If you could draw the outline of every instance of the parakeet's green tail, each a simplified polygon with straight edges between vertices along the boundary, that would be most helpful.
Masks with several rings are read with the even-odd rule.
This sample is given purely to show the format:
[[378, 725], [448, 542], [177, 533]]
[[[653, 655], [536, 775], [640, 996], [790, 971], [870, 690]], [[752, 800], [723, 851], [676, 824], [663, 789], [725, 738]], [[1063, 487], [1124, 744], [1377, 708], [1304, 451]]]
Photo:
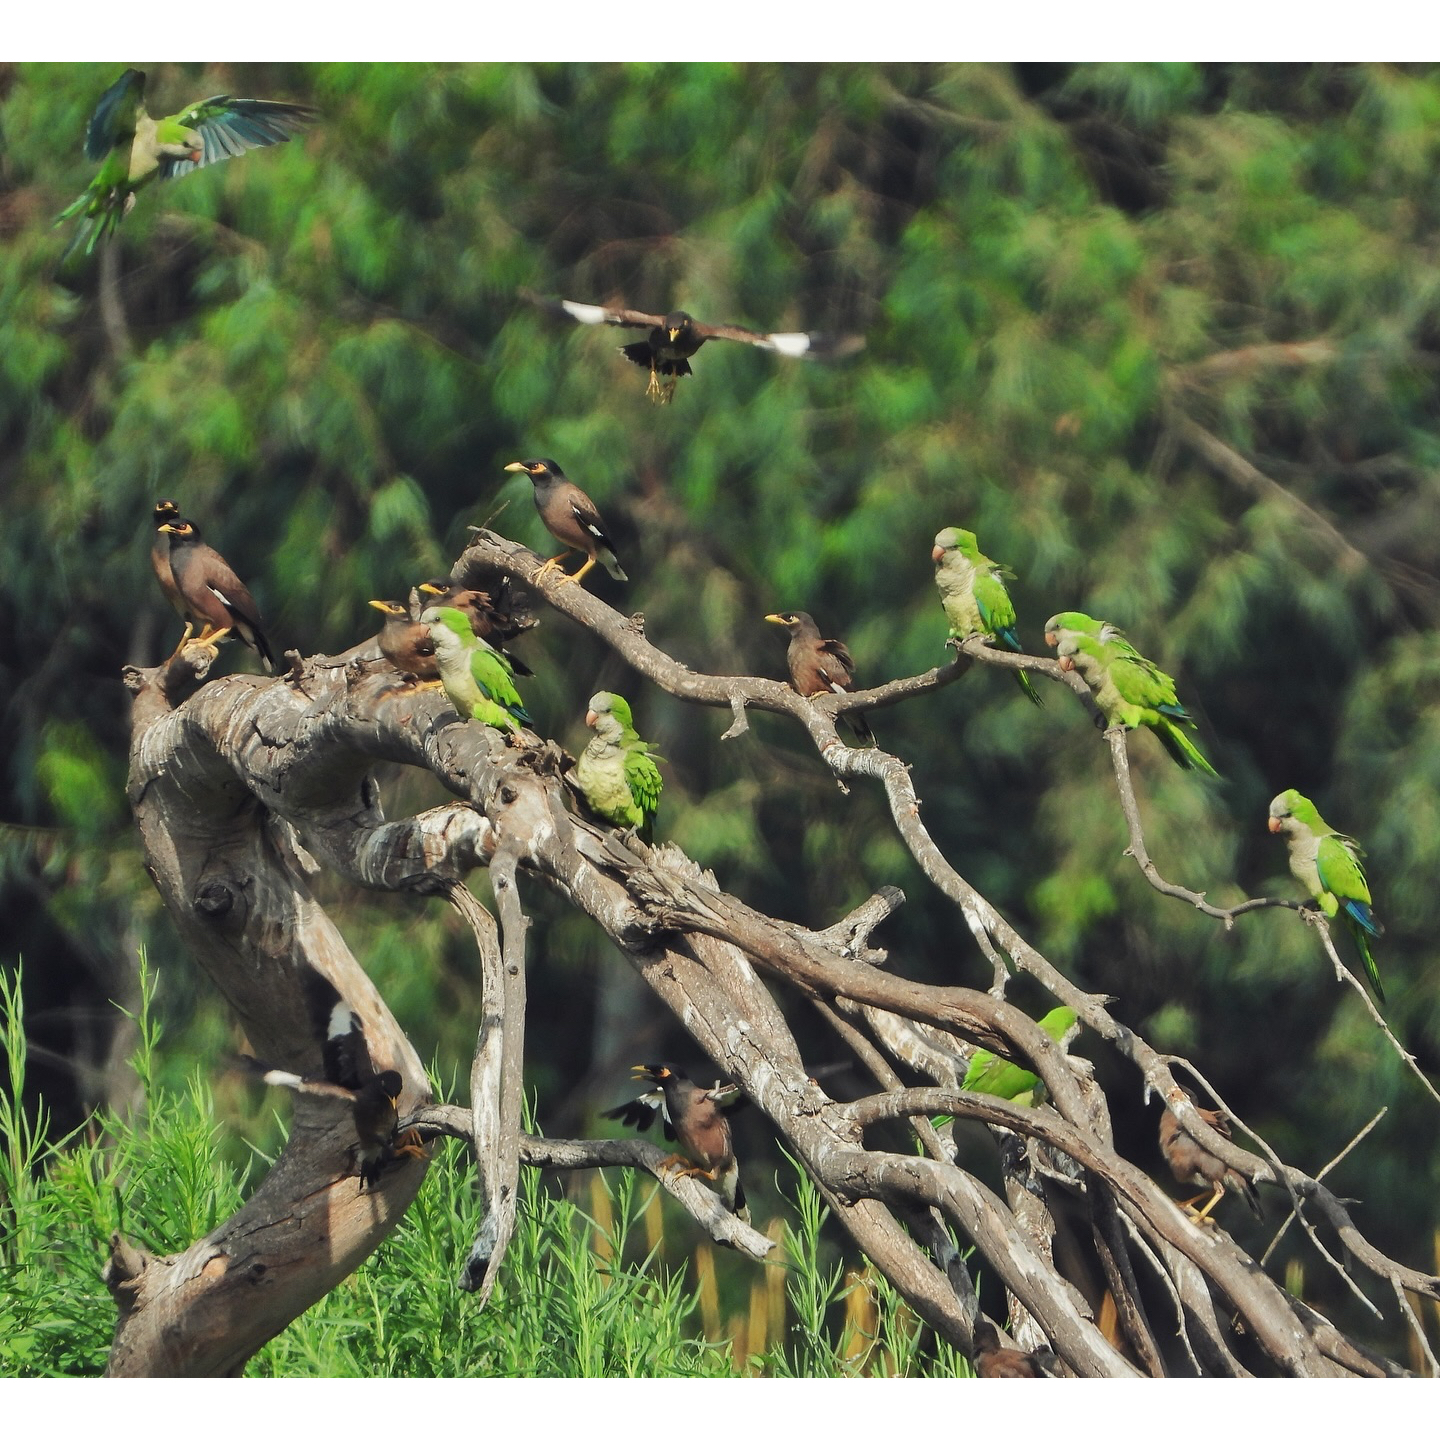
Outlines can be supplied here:
[[1378, 1003], [1385, 1004], [1385, 997], [1377, 966], [1372, 954], [1365, 931], [1357, 924], [1352, 921], [1349, 925], [1358, 951], [1362, 959], [1369, 982]]
[[1031, 702], [1043, 708], [1044, 702], [1031, 677], [1025, 670], [1017, 670], [1015, 673], [1018, 684]]
[[1218, 773], [1178, 725], [1162, 715], [1160, 722], [1152, 727], [1169, 754], [1184, 770], [1197, 770], [1218, 779]]

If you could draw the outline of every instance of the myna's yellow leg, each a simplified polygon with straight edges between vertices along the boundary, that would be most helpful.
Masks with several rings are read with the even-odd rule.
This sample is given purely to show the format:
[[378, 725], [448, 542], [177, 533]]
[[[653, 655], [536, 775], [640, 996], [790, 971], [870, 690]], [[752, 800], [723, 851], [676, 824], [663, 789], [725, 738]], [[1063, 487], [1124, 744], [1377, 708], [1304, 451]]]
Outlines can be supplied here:
[[591, 556], [578, 571], [572, 574], [562, 574], [562, 580], [568, 582], [579, 582], [588, 571], [595, 566], [597, 562], [595, 558]]
[[1223, 1184], [1217, 1182], [1210, 1198], [1203, 1207], [1192, 1215], [1192, 1219], [1198, 1224], [1210, 1223], [1215, 1224], [1213, 1220], [1208, 1219], [1211, 1210], [1225, 1193], [1225, 1188]]
[[428, 1158], [417, 1130], [411, 1129], [396, 1137], [396, 1142], [392, 1146], [392, 1156], [409, 1155], [418, 1158]]
[[678, 381], [677, 377], [670, 377], [661, 388], [658, 404], [669, 405], [673, 400]]
[[673, 1170], [677, 1178], [700, 1177], [713, 1181], [716, 1177], [713, 1171], [707, 1170], [691, 1162], [684, 1156], [672, 1154], [661, 1161], [659, 1168]]
[[656, 368], [652, 360], [646, 394], [655, 403], [665, 403], [661, 396], [661, 385]]
[[532, 579], [537, 579], [552, 569], [560, 569], [562, 577], [567, 578], [560, 563], [574, 553], [573, 546], [558, 555], [546, 560], [536, 572]]

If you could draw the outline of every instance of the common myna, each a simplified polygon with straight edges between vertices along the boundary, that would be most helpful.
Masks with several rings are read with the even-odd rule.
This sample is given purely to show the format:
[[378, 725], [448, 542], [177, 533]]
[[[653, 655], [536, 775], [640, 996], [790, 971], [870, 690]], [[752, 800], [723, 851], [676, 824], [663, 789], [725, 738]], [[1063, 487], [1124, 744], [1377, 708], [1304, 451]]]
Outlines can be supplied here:
[[742, 342], [787, 356], [835, 360], [863, 349], [864, 341], [858, 337], [799, 332], [762, 333], [736, 325], [708, 325], [694, 320], [688, 313], [678, 310], [662, 316], [631, 310], [543, 297], [524, 289], [522, 296], [552, 313], [586, 325], [607, 325], [650, 330], [647, 338], [619, 348], [628, 360], [649, 370], [648, 396], [658, 405], [672, 400], [678, 377], [692, 374], [689, 360], [707, 340], [720, 339]]
[[438, 579], [421, 583], [417, 589], [427, 597], [426, 607], [452, 608], [461, 611], [469, 620], [473, 634], [505, 656], [516, 676], [533, 676], [533, 670], [505, 646], [508, 642], [535, 624], [527, 614], [517, 612], [513, 605], [509, 576], [499, 578], [499, 594], [495, 600], [487, 591], [457, 586], [446, 580]]
[[154, 523], [157, 527], [151, 550], [151, 564], [159, 584], [174, 609], [185, 619], [187, 609], [173, 578], [170, 556], [171, 535], [163, 527], [179, 518], [179, 510], [175, 500], [163, 499], [156, 503], [153, 513]]
[[190, 622], [203, 624], [200, 641], [214, 642], [233, 630], [261, 659], [267, 671], [274, 671], [273, 656], [263, 633], [260, 612], [247, 588], [219, 553], [202, 541], [197, 527], [189, 520], [177, 517], [160, 522], [158, 532], [168, 537], [170, 566], [174, 584]]
[[973, 1332], [973, 1364], [978, 1378], [1047, 1378], [1037, 1359], [1028, 1352], [1001, 1347], [997, 1330], [989, 1322], [982, 1319], [976, 1322]]
[[[1004, 582], [1005, 577], [1014, 578], [1013, 572], [981, 553], [974, 533], [957, 527], [947, 527], [935, 536], [932, 551], [936, 582], [952, 637], [962, 640], [978, 635], [990, 643], [997, 642], [1014, 653], [1024, 653], [1016, 629], [1016, 614]], [[1029, 675], [1023, 670], [1015, 670], [1016, 681], [1033, 704], [1044, 704]]]
[[350, 1104], [357, 1136], [351, 1159], [359, 1174], [361, 1191], [374, 1185], [386, 1163], [399, 1155], [425, 1156], [417, 1135], [408, 1131], [397, 1146], [398, 1102], [403, 1086], [402, 1076], [395, 1070], [375, 1072], [361, 1022], [328, 980], [313, 971], [306, 971], [306, 999], [321, 1047], [323, 1076], [309, 1077], [269, 1067], [251, 1057], [243, 1063], [267, 1083]]
[[[1242, 1195], [1257, 1218], [1263, 1218], [1263, 1210], [1256, 1188], [1250, 1179], [1207, 1150], [1185, 1132], [1170, 1109], [1166, 1108], [1160, 1117], [1159, 1142], [1162, 1153], [1177, 1181], [1187, 1185], [1208, 1186], [1211, 1193], [1203, 1208], [1191, 1216], [1198, 1223], [1203, 1223], [1227, 1188]], [[1195, 1105], [1196, 1111], [1202, 1121], [1228, 1140], [1231, 1133], [1229, 1123], [1222, 1113]], [[1184, 1203], [1181, 1208], [1189, 1211], [1205, 1197], [1201, 1194]], [[1186, 1088], [1183, 1093], [1194, 1103], [1194, 1095]]]
[[507, 472], [526, 473], [532, 481], [536, 506], [546, 529], [569, 548], [543, 564], [537, 575], [559, 565], [573, 551], [582, 549], [588, 556], [586, 563], [572, 575], [561, 574], [565, 580], [578, 582], [599, 561], [614, 579], [625, 582], [628, 578], [617, 560], [603, 521], [594, 503], [582, 490], [567, 479], [556, 462], [544, 458], [512, 462], [504, 467]]
[[457, 609], [442, 606], [427, 608], [421, 617], [433, 640], [442, 683], [452, 704], [462, 716], [480, 721], [503, 731], [518, 733], [521, 724], [529, 725], [532, 721], [513, 683], [511, 670], [506, 658], [473, 633], [468, 617]]
[[644, 1133], [659, 1115], [663, 1121], [665, 1138], [677, 1140], [691, 1164], [687, 1167], [680, 1156], [671, 1157], [666, 1163], [683, 1175], [697, 1175], [720, 1183], [727, 1208], [748, 1224], [749, 1214], [732, 1146], [730, 1126], [719, 1102], [738, 1093], [738, 1087], [722, 1082], [707, 1090], [695, 1085], [683, 1071], [663, 1064], [632, 1066], [635, 1077], [655, 1081], [657, 1087], [620, 1106], [603, 1113], [604, 1118], [618, 1120]]
[[649, 744], [641, 739], [633, 726], [630, 706], [622, 696], [609, 692], [600, 692], [591, 697], [584, 723], [597, 732], [577, 760], [572, 775], [591, 811], [614, 825], [635, 827], [644, 842], [651, 842], [654, 818], [663, 783]]
[[83, 242], [88, 255], [98, 239], [115, 230], [134, 203], [138, 191], [156, 178], [170, 179], [249, 150], [286, 141], [319, 115], [312, 107], [292, 103], [218, 96], [193, 103], [178, 113], [156, 119], [149, 117], [144, 106], [145, 73], [128, 68], [101, 98], [87, 126], [84, 148], [88, 160], [103, 163], [88, 187], [56, 220], [57, 225], [76, 215], [82, 216], [67, 255]]
[[440, 686], [440, 670], [436, 659], [435, 646], [428, 627], [412, 619], [406, 607], [394, 601], [372, 600], [368, 604], [386, 617], [378, 638], [381, 652], [401, 675], [430, 686]]
[[[829, 692], [843, 693], [855, 690], [854, 662], [845, 644], [837, 639], [824, 639], [815, 621], [807, 612], [780, 612], [765, 616], [766, 621], [786, 627], [790, 637], [787, 653], [787, 661], [793, 688], [806, 697]], [[864, 743], [875, 744], [875, 736], [860, 712], [850, 712], [841, 718], [854, 735]]]
[[1326, 917], [1341, 916], [1357, 947], [1377, 1001], [1383, 1003], [1385, 996], [1368, 938], [1382, 935], [1383, 927], [1375, 918], [1364, 865], [1364, 850], [1354, 838], [1336, 831], [1323, 820], [1313, 802], [1292, 788], [1274, 797], [1269, 808], [1268, 829], [1273, 833], [1286, 835], [1291, 872], [1315, 900]]

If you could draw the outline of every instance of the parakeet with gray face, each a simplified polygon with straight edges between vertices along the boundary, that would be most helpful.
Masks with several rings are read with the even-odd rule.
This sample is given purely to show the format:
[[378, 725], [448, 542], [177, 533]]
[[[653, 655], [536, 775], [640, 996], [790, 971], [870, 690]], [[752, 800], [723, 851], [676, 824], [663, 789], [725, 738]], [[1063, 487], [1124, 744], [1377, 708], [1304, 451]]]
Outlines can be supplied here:
[[[1004, 577], [1014, 578], [1013, 573], [980, 552], [974, 532], [949, 526], [936, 534], [931, 555], [936, 567], [935, 578], [952, 637], [963, 640], [976, 635], [1016, 653], [1024, 653], [1016, 629], [1016, 614], [1004, 582]], [[1028, 673], [1017, 669], [1015, 678], [1028, 699], [1038, 705], [1044, 704]]]
[[442, 682], [452, 704], [462, 716], [479, 720], [501, 730], [518, 732], [521, 724], [529, 725], [532, 721], [514, 685], [512, 672], [505, 658], [473, 633], [468, 615], [456, 609], [442, 606], [425, 609], [420, 620], [429, 627]]
[[1269, 808], [1268, 829], [1273, 833], [1286, 835], [1291, 871], [1330, 919], [1342, 916], [1355, 941], [1377, 1001], [1385, 1002], [1377, 965], [1370, 950], [1369, 938], [1381, 935], [1384, 929], [1375, 918], [1363, 864], [1364, 851], [1356, 840], [1334, 830], [1323, 821], [1312, 801], [1292, 788], [1274, 797]]
[[[977, 1049], [972, 1056], [960, 1089], [993, 1096], [1025, 1106], [1033, 1106], [1045, 1089], [1036, 1074], [989, 1051]], [[1077, 1013], [1071, 1008], [1062, 1006], [1053, 1009], [1037, 1022], [1040, 1028], [1058, 1045], [1064, 1048], [1067, 1041], [1079, 1029]]]
[[[1117, 628], [1074, 611], [1047, 622], [1047, 634], [1058, 634], [1057, 655], [1061, 670], [1075, 670], [1081, 675], [1109, 724], [1134, 728], [1143, 725], [1151, 729], [1180, 767], [1213, 775], [1217, 773], [1181, 727], [1195, 728], [1193, 721], [1178, 700], [1173, 679], [1138, 652]], [[1079, 623], [1052, 631], [1051, 624], [1066, 618]], [[1088, 627], [1100, 626], [1093, 638]]]
[[642, 740], [634, 728], [629, 703], [613, 692], [600, 692], [591, 697], [585, 721], [596, 733], [576, 762], [573, 775], [589, 808], [603, 819], [620, 826], [634, 827], [646, 844], [651, 842], [654, 818], [663, 784], [650, 744]]
[[83, 243], [88, 255], [99, 239], [113, 232], [132, 207], [139, 190], [157, 178], [170, 179], [254, 148], [285, 142], [319, 115], [311, 106], [220, 95], [194, 103], [175, 114], [157, 119], [149, 116], [144, 105], [145, 73], [128, 68], [101, 98], [86, 130], [85, 157], [102, 165], [86, 190], [56, 218], [57, 225], [79, 214], [81, 219], [66, 255]]

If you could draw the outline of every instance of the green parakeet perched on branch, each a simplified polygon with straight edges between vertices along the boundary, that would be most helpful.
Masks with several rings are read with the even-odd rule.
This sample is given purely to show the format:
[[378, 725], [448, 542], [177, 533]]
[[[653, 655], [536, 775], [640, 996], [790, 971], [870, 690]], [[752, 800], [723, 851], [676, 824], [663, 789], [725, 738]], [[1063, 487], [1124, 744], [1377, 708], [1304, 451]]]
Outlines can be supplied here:
[[[980, 553], [974, 533], [957, 527], [949, 527], [936, 534], [932, 556], [936, 566], [935, 577], [952, 637], [963, 640], [977, 635], [1017, 653], [1024, 653], [1016, 631], [1016, 614], [1002, 577], [1014, 578], [1013, 572]], [[1028, 673], [1017, 669], [1016, 680], [1028, 698], [1037, 705], [1044, 704]]]
[[473, 633], [468, 615], [457, 609], [442, 606], [425, 609], [420, 620], [429, 626], [442, 681], [448, 698], [462, 716], [478, 720], [502, 730], [518, 731], [522, 723], [528, 726], [532, 722], [514, 685], [512, 670], [506, 658]]
[[[1037, 1103], [1037, 1090], [1043, 1092], [1043, 1086], [1037, 1075], [988, 1051], [977, 1049], [972, 1057], [960, 1089], [994, 1096], [1028, 1107]], [[1076, 1012], [1068, 1007], [1056, 1007], [1036, 1023], [1056, 1044], [1063, 1045], [1074, 1029], [1078, 1029]]]
[[1332, 829], [1320, 816], [1313, 802], [1292, 788], [1276, 796], [1269, 807], [1268, 829], [1273, 833], [1286, 835], [1291, 870], [1329, 919], [1341, 913], [1359, 952], [1377, 1001], [1385, 1001], [1378, 970], [1367, 939], [1380, 936], [1384, 929], [1373, 916], [1371, 898], [1363, 866], [1364, 851], [1356, 840]]
[[608, 691], [592, 695], [584, 722], [597, 732], [578, 759], [573, 774], [589, 809], [614, 825], [636, 827], [641, 839], [650, 844], [654, 818], [663, 783], [649, 744], [641, 739], [633, 726], [631, 708], [624, 698]]
[[[1153, 730], [1173, 759], [1184, 769], [1218, 774], [1181, 727], [1196, 728], [1177, 697], [1173, 679], [1139, 653], [1116, 627], [1072, 611], [1047, 621], [1046, 632], [1058, 635], [1057, 655], [1062, 670], [1076, 670], [1086, 682], [1108, 723], [1133, 729], [1143, 724]], [[1058, 621], [1074, 622], [1053, 629]], [[1093, 634], [1089, 627], [1099, 627]]]
[[134, 203], [137, 191], [157, 177], [167, 180], [255, 148], [284, 142], [317, 117], [318, 111], [305, 105], [218, 95], [193, 104], [173, 115], [157, 119], [148, 116], [143, 101], [145, 73], [128, 68], [101, 98], [86, 130], [85, 157], [103, 164], [87, 189], [58, 216], [57, 225], [78, 214], [82, 217], [67, 255], [84, 241], [87, 255], [97, 240], [114, 231]]

